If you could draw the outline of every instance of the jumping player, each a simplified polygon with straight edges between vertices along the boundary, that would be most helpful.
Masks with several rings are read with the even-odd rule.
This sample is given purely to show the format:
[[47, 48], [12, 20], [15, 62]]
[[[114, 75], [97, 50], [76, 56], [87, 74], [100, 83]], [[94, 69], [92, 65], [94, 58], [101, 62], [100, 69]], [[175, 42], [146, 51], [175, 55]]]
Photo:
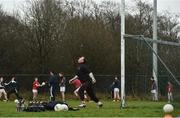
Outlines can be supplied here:
[[84, 99], [84, 91], [86, 91], [90, 98], [92, 100], [97, 103], [98, 106], [101, 107], [102, 107], [103, 104], [102, 104], [96, 96], [93, 90], [93, 84], [97, 82], [96, 81], [93, 74], [89, 69], [86, 64], [86, 62], [85, 57], [80, 57], [78, 60], [79, 67], [78, 67], [76, 75], [71, 79], [72, 81], [76, 79], [79, 79], [81, 81], [82, 85], [80, 88], [78, 93], [79, 93], [80, 98], [82, 102], [79, 106], [80, 107], [85, 107], [86, 105]]
[[4, 95], [5, 100], [3, 101], [5, 101], [9, 100], [7, 98], [7, 94], [5, 90], [5, 83], [3, 81], [3, 77], [1, 77], [0, 80], [0, 97], [1, 99], [3, 93]]

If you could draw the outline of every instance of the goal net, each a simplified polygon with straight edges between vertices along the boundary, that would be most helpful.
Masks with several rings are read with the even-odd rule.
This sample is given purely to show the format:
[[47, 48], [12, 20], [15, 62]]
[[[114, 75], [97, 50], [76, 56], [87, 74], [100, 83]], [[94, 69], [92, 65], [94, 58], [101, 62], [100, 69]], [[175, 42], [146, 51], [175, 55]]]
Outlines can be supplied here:
[[158, 82], [158, 91], [159, 95], [158, 96], [160, 100], [168, 100], [167, 90], [168, 82], [172, 83], [173, 87], [173, 97], [174, 101], [180, 101], [180, 91], [179, 93], [180, 87], [180, 56], [180, 46], [178, 43], [162, 41], [158, 41], [158, 51], [159, 52], [155, 53], [152, 47], [153, 41], [152, 43], [152, 39], [146, 38], [142, 37], [144, 36], [139, 36], [127, 35], [126, 37], [125, 35], [126, 47], [125, 57], [126, 69], [126, 92], [127, 96], [132, 96], [139, 99], [151, 99], [151, 81], [153, 66], [153, 59], [152, 61], [153, 52], [156, 56], [158, 61], [158, 69], [156, 74], [157, 76]]

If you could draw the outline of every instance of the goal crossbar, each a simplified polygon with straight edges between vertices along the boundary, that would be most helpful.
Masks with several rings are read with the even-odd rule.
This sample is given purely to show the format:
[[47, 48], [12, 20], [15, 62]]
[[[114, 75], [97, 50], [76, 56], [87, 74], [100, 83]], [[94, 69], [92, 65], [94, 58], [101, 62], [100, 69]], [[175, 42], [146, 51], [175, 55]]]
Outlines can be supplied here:
[[[151, 43], [155, 43], [165, 45], [173, 46], [180, 47], [180, 43], [173, 42], [160, 40], [154, 40], [150, 38], [145, 37], [142, 35], [133, 35], [125, 34], [124, 36], [125, 38], [129, 38], [133, 39], [142, 40], [143, 41], [144, 40]], [[143, 37], [143, 38], [142, 39], [142, 37]]]

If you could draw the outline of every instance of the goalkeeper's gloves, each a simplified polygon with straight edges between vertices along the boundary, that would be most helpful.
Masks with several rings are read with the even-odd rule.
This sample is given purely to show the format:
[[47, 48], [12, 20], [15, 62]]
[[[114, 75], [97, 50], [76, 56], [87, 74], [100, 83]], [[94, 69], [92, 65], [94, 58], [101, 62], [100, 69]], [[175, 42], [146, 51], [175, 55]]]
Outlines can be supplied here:
[[91, 78], [93, 84], [96, 83], [96, 80], [92, 72], [90, 73], [89, 74], [90, 79]]

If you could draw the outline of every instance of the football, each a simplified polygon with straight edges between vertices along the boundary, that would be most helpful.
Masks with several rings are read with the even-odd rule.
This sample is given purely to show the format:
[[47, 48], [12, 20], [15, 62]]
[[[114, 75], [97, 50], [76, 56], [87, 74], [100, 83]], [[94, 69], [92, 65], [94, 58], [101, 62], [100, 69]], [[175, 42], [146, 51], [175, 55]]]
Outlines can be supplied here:
[[41, 82], [43, 83], [40, 85], [44, 86], [45, 84], [45, 82]]
[[55, 111], [68, 111], [68, 106], [64, 104], [56, 104], [54, 108]]
[[174, 111], [174, 107], [170, 104], [166, 104], [165, 106], [164, 104], [163, 111], [166, 113], [170, 113]]
[[14, 101], [16, 104], [19, 103], [19, 102], [16, 98]]

